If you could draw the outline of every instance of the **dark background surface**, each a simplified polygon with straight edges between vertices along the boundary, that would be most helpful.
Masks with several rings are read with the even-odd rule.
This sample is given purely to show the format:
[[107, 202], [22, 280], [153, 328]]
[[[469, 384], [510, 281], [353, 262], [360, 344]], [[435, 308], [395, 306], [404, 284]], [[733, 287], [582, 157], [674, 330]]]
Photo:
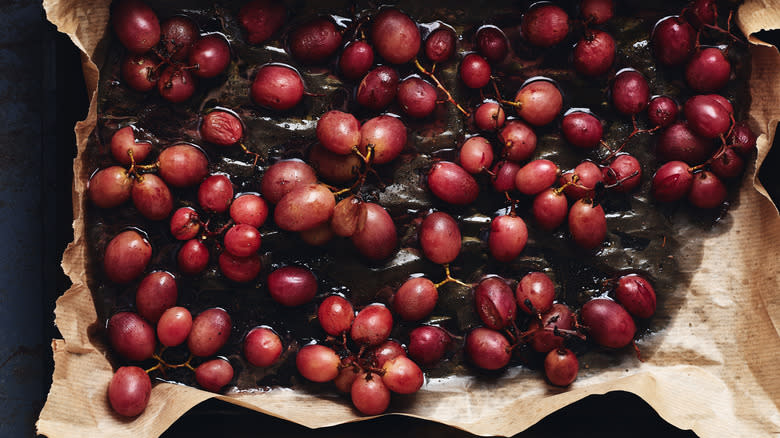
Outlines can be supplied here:
[[[72, 204], [71, 197], [72, 163], [76, 151], [73, 125], [86, 116], [88, 103], [77, 49], [45, 19], [40, 3], [21, 0], [0, 1], [0, 170], [0, 238], [4, 248], [0, 253], [0, 437], [26, 437], [35, 435], [34, 424], [49, 390], [53, 365], [50, 346], [51, 339], [59, 336], [53, 324], [54, 301], [70, 286], [60, 267], [62, 252], [72, 237]], [[358, 423], [314, 430], [221, 402], [211, 401], [198, 406], [178, 420], [165, 435], [171, 437], [216, 434], [227, 436], [347, 437], [372, 435], [378, 437], [405, 435], [439, 437], [469, 437], [473, 435], [438, 424], [399, 416], [390, 416]], [[552, 414], [525, 432], [518, 434], [517, 438], [578, 436], [693, 437], [691, 431], [682, 431], [666, 423], [642, 400], [629, 393], [617, 392], [601, 396], [592, 396]], [[780, 176], [776, 171], [780, 154], [775, 146], [760, 176], [763, 183], [776, 195], [780, 190]], [[777, 33], [765, 36], [767, 40], [778, 41]]]

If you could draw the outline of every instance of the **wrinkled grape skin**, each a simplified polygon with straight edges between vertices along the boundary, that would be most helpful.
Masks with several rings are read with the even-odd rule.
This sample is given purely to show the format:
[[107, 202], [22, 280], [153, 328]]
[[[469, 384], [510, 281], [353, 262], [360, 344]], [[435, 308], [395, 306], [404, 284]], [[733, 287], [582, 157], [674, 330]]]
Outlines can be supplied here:
[[152, 252], [152, 248], [148, 241], [138, 232], [131, 230], [126, 230], [115, 236], [108, 244], [104, 253], [103, 262], [104, 271], [109, 279], [113, 282], [119, 284], [129, 283], [144, 272], [151, 258]]
[[164, 149], [160, 154], [158, 158], [160, 177], [168, 184], [175, 187], [188, 187], [200, 183], [208, 174], [208, 160], [205, 154], [199, 149], [193, 146], [186, 144], [177, 144]]
[[538, 226], [545, 230], [553, 230], [562, 224], [568, 215], [568, 204], [566, 196], [552, 188], [550, 188], [537, 195], [534, 199], [532, 207], [532, 213]]
[[530, 343], [533, 350], [542, 353], [546, 353], [563, 345], [564, 337], [555, 334], [554, 327], [563, 330], [571, 330], [573, 326], [574, 315], [569, 307], [564, 304], [559, 303], [555, 303], [548, 312], [542, 314], [541, 320], [537, 319], [533, 319], [528, 329], [534, 331]]
[[552, 281], [547, 275], [542, 272], [532, 272], [525, 275], [518, 284], [515, 293], [516, 300], [520, 309], [529, 315], [546, 313], [552, 308], [555, 297], [555, 287]]
[[444, 212], [433, 212], [424, 219], [420, 227], [419, 234], [419, 242], [426, 257], [433, 262], [439, 264], [446, 264], [452, 262], [459, 254], [461, 247], [461, 234], [457, 222], [448, 214]]
[[259, 44], [267, 40], [280, 28], [285, 24], [287, 14], [284, 3], [271, 0], [252, 0], [242, 6], [239, 12], [238, 17], [241, 24], [247, 35], [247, 39], [250, 44]]
[[233, 379], [234, 372], [233, 367], [227, 360], [221, 359], [213, 359], [200, 364], [195, 370], [195, 379], [200, 386], [205, 389], [212, 392], [218, 392]]
[[369, 44], [364, 41], [354, 41], [347, 46], [343, 51], [339, 59], [339, 69], [345, 78], [351, 80], [357, 80], [365, 75], [373, 64], [374, 56], [373, 48]]
[[269, 212], [268, 206], [265, 200], [261, 197], [254, 194], [248, 193], [240, 195], [234, 199], [230, 206], [229, 213], [232, 220], [238, 224], [246, 224], [258, 228], [264, 224], [268, 216]]
[[387, 115], [381, 115], [365, 121], [360, 129], [360, 141], [358, 146], [361, 153], [365, 156], [368, 151], [368, 146], [372, 145], [374, 149], [373, 164], [384, 164], [392, 161], [399, 156], [406, 144], [407, 140], [407, 132], [406, 127], [403, 122], [399, 118]]
[[562, 111], [563, 99], [561, 92], [553, 82], [546, 80], [535, 80], [525, 85], [519, 90], [514, 99], [520, 106], [516, 113], [527, 122], [535, 126], [542, 126], [551, 123], [558, 115]]
[[594, 249], [600, 246], [603, 242], [606, 236], [607, 228], [605, 214], [601, 205], [596, 205], [584, 199], [580, 199], [571, 206], [568, 217], [569, 230], [575, 242], [584, 249]]
[[333, 349], [323, 345], [314, 344], [310, 344], [301, 348], [296, 356], [296, 368], [303, 377], [311, 381], [321, 383], [330, 381], [336, 378], [339, 373], [340, 358]]
[[542, 159], [538, 159], [530, 162], [519, 169], [515, 176], [515, 185], [518, 191], [526, 195], [535, 195], [545, 190], [554, 184], [558, 178], [559, 172], [558, 166], [550, 160]]
[[343, 155], [352, 153], [352, 148], [358, 146], [361, 138], [360, 129], [360, 125], [357, 119], [351, 114], [336, 110], [331, 110], [322, 115], [317, 123], [316, 132], [317, 137], [321, 144], [328, 150], [334, 153]]
[[655, 126], [668, 127], [677, 120], [679, 109], [677, 103], [672, 98], [665, 96], [659, 96], [653, 98], [648, 105], [647, 111], [648, 113], [648, 120]]
[[639, 318], [649, 318], [655, 313], [656, 305], [656, 294], [654, 289], [650, 283], [642, 276], [635, 274], [629, 274], [619, 278], [618, 283], [615, 289], [615, 299], [632, 315]]
[[182, 245], [177, 254], [177, 266], [182, 273], [189, 275], [196, 275], [204, 271], [208, 265], [210, 254], [208, 249], [205, 244], [198, 239], [190, 239]]
[[333, 213], [335, 206], [335, 197], [328, 187], [322, 184], [308, 184], [297, 188], [285, 195], [276, 206], [274, 213], [274, 221], [280, 229], [291, 231], [304, 231], [315, 227], [329, 220]]
[[167, 347], [172, 347], [177, 346], [185, 342], [192, 328], [192, 317], [190, 312], [184, 307], [169, 307], [162, 315], [159, 319], [157, 327], [157, 335], [160, 343]]
[[189, 207], [181, 207], [174, 212], [170, 220], [170, 231], [174, 238], [185, 241], [195, 238], [200, 231], [201, 227], [199, 216], [193, 208]]
[[233, 185], [227, 175], [221, 174], [217, 174], [207, 177], [200, 185], [198, 191], [198, 201], [201, 207], [207, 212], [223, 213], [228, 210], [234, 195]]
[[649, 103], [650, 93], [649, 86], [644, 76], [637, 71], [629, 70], [620, 72], [614, 79], [611, 88], [612, 101], [613, 105], [618, 112], [627, 115], [634, 115], [639, 113], [645, 109]]
[[725, 185], [719, 178], [709, 171], [703, 171], [693, 175], [692, 183], [688, 195], [688, 199], [691, 204], [699, 208], [706, 209], [714, 208], [720, 206], [725, 200], [727, 196], [727, 190]]
[[415, 118], [424, 118], [430, 115], [436, 107], [437, 103], [437, 93], [435, 88], [427, 82], [417, 77], [410, 77], [400, 83], [396, 94], [396, 98], [403, 111], [409, 116]]
[[388, 106], [395, 98], [399, 81], [399, 77], [397, 71], [393, 68], [389, 66], [380, 66], [368, 72], [361, 81], [357, 89], [355, 98], [358, 104], [372, 110], [378, 111]]
[[200, 357], [207, 357], [212, 356], [218, 352], [226, 343], [231, 333], [232, 323], [230, 316], [224, 309], [218, 308], [211, 308], [202, 312], [194, 318], [191, 331], [187, 340], [187, 345], [190, 352], [194, 355]]
[[355, 317], [355, 313], [352, 304], [346, 299], [338, 295], [331, 295], [324, 300], [318, 307], [317, 314], [318, 320], [321, 326], [326, 333], [332, 336], [337, 336], [349, 330]]
[[412, 330], [409, 335], [409, 356], [414, 360], [424, 366], [434, 366], [443, 358], [451, 344], [452, 340], [449, 334], [439, 327], [426, 325], [423, 325]]
[[364, 203], [365, 213], [365, 220], [362, 224], [358, 223], [355, 232], [351, 237], [351, 241], [359, 253], [366, 257], [370, 260], [377, 261], [385, 259], [391, 256], [398, 246], [398, 240], [396, 227], [394, 221], [385, 208], [378, 204], [372, 203]]
[[488, 140], [480, 136], [475, 136], [467, 139], [461, 147], [459, 154], [459, 161], [461, 166], [468, 172], [472, 174], [477, 174], [490, 167], [493, 161], [494, 156], [492, 146]]
[[250, 92], [252, 100], [257, 104], [262, 107], [277, 111], [286, 111], [296, 106], [302, 100], [304, 92], [304, 87], [303, 82], [299, 74], [293, 69], [289, 67], [280, 65], [265, 65], [259, 69], [252, 83]]
[[113, 28], [123, 46], [130, 52], [138, 54], [142, 54], [148, 51], [160, 41], [161, 33], [160, 24], [156, 14], [150, 7], [141, 1], [137, 0], [123, 0], [115, 4], [111, 12]]
[[173, 103], [180, 103], [189, 99], [195, 92], [197, 85], [197, 78], [192, 75], [190, 71], [177, 66], [169, 66], [163, 70], [157, 82], [157, 88], [160, 95], [165, 99]]
[[479, 193], [479, 188], [474, 178], [461, 167], [454, 163], [445, 161], [439, 161], [433, 165], [428, 175], [427, 183], [432, 193], [442, 200], [450, 204], [459, 205], [464, 205], [469, 204], [475, 201]]
[[393, 318], [389, 309], [381, 304], [372, 304], [359, 311], [353, 322], [350, 332], [350, 338], [360, 345], [374, 346], [378, 345], [388, 339], [393, 326]]
[[404, 64], [412, 60], [417, 54], [421, 45], [421, 35], [414, 21], [407, 15], [395, 9], [388, 8], [383, 10], [374, 17], [371, 27], [371, 40], [375, 49], [380, 56], [392, 64]]
[[757, 139], [755, 133], [751, 130], [746, 121], [736, 122], [728, 138], [728, 142], [738, 153], [744, 157], [748, 157], [755, 148]]
[[130, 199], [133, 185], [133, 181], [129, 176], [124, 168], [120, 166], [112, 166], [100, 170], [93, 175], [88, 182], [87, 187], [87, 195], [92, 203], [101, 208], [113, 208], [118, 206]]
[[113, 315], [109, 320], [106, 328], [108, 336], [109, 342], [114, 351], [124, 358], [131, 361], [142, 361], [151, 357], [154, 353], [156, 342], [155, 330], [149, 323], [134, 312], [120, 312]]
[[367, 214], [367, 209], [363, 201], [354, 195], [350, 195], [337, 203], [334, 209], [334, 213], [330, 223], [331, 228], [335, 234], [344, 237], [350, 237], [355, 234], [357, 230], [364, 227]]
[[178, 288], [175, 278], [170, 273], [163, 271], [155, 271], [145, 276], [141, 281], [136, 292], [136, 309], [139, 315], [154, 325], [168, 308], [175, 306], [178, 298]]
[[664, 202], [672, 202], [681, 199], [687, 195], [693, 182], [693, 176], [687, 163], [680, 161], [671, 161], [661, 166], [656, 172], [653, 178], [652, 187], [652, 192], [653, 196], [657, 201]]
[[588, 328], [588, 339], [602, 346], [610, 348], [621, 348], [631, 343], [636, 332], [636, 327], [634, 321], [625, 309], [618, 303], [608, 299], [600, 298], [590, 300], [584, 304], [580, 312], [580, 317], [583, 325]]
[[116, 413], [125, 417], [133, 417], [142, 413], [148, 404], [152, 387], [150, 379], [148, 375], [142, 368], [135, 366], [125, 366], [118, 369], [112, 377], [109, 383], [107, 393], [110, 404], [112, 408]]
[[279, 161], [267, 168], [261, 180], [261, 191], [265, 199], [272, 204], [278, 203], [286, 194], [299, 187], [311, 184], [316, 183], [317, 179], [315, 171], [312, 167], [300, 160], [294, 159]]
[[245, 283], [254, 280], [262, 269], [262, 262], [258, 253], [247, 257], [238, 257], [224, 250], [219, 256], [218, 263], [220, 270], [224, 276], [233, 281], [241, 283]]
[[672, 66], [681, 65], [686, 62], [693, 52], [696, 41], [696, 32], [690, 24], [680, 16], [669, 16], [658, 21], [654, 27], [651, 36], [651, 40], [654, 54], [658, 62], [665, 65]]
[[475, 53], [470, 53], [465, 56], [461, 62], [459, 73], [459, 75], [463, 83], [469, 88], [474, 89], [478, 89], [487, 85], [490, 81], [492, 70], [486, 59]]
[[161, 32], [161, 43], [163, 56], [167, 55], [172, 61], [181, 61], [187, 58], [194, 43], [200, 38], [198, 26], [190, 19], [184, 16], [174, 16], [165, 20], [160, 24]]
[[454, 31], [447, 27], [440, 27], [432, 32], [426, 39], [424, 47], [425, 56], [434, 63], [440, 63], [448, 60], [454, 55], [456, 44], [456, 35]]
[[537, 137], [532, 128], [522, 121], [516, 120], [511, 120], [505, 124], [503, 128], [499, 131], [498, 139], [504, 146], [504, 158], [514, 162], [521, 162], [527, 160], [535, 151], [537, 144]]
[[544, 48], [555, 45], [563, 41], [569, 32], [568, 16], [564, 10], [557, 6], [552, 4], [540, 4], [542, 5], [532, 6], [522, 17], [520, 25], [523, 36], [531, 45]]
[[417, 364], [406, 356], [398, 356], [385, 362], [383, 366], [384, 373], [382, 376], [382, 380], [386, 387], [393, 392], [401, 394], [411, 394], [417, 392], [422, 386], [424, 382], [424, 376], [422, 371]]
[[[111, 153], [114, 159], [121, 164], [127, 166], [131, 165], [133, 161], [140, 163], [146, 160], [152, 148], [151, 142], [147, 141], [136, 141], [135, 132], [132, 126], [126, 126], [116, 131], [111, 138]], [[131, 160], [129, 151], [132, 151], [133, 159]]]
[[563, 387], [568, 386], [575, 381], [578, 374], [579, 362], [574, 354], [571, 350], [564, 348], [551, 350], [545, 357], [544, 365], [545, 375], [550, 383], [554, 385]]
[[513, 292], [511, 288], [504, 279], [497, 276], [492, 276], [484, 279], [476, 286], [474, 294], [475, 298], [475, 305], [478, 316], [485, 326], [494, 330], [501, 330], [507, 327], [515, 319], [517, 306]]
[[153, 174], [145, 174], [135, 180], [132, 186], [131, 195], [134, 204], [139, 213], [150, 220], [157, 221], [167, 218], [170, 214], [173, 208], [173, 197], [168, 187], [162, 179]]
[[155, 73], [155, 68], [159, 62], [153, 56], [147, 55], [128, 55], [123, 59], [120, 69], [120, 73], [124, 83], [134, 90], [140, 92], [147, 92], [157, 87], [158, 78]]
[[686, 67], [685, 73], [686, 83], [695, 91], [702, 93], [710, 93], [718, 91], [727, 84], [731, 74], [731, 64], [720, 49], [716, 48], [705, 48], [695, 53], [691, 58]]
[[201, 137], [206, 141], [221, 146], [231, 146], [237, 143], [243, 136], [243, 126], [239, 118], [227, 111], [215, 110], [205, 115], [201, 123], [200, 130]]
[[377, 374], [368, 374], [361, 372], [354, 380], [350, 390], [352, 403], [359, 412], [365, 415], [379, 415], [386, 411], [389, 405], [391, 396], [390, 391], [383, 382], [381, 377]]
[[511, 357], [510, 346], [509, 342], [500, 332], [483, 327], [479, 327], [472, 330], [466, 337], [465, 345], [464, 349], [473, 364], [480, 368], [488, 370], [497, 370], [502, 368], [508, 364]]
[[561, 131], [568, 142], [577, 147], [585, 149], [593, 149], [599, 145], [603, 134], [603, 127], [600, 120], [588, 112], [576, 111], [567, 114], [563, 117]]
[[427, 278], [421, 277], [414, 277], [404, 282], [394, 295], [392, 299], [392, 305], [393, 309], [403, 320], [410, 321], [418, 321], [428, 316], [433, 310], [438, 300], [438, 292], [433, 282]]
[[309, 269], [297, 266], [287, 266], [277, 269], [269, 274], [267, 282], [269, 294], [274, 301], [288, 307], [296, 307], [307, 303], [311, 301], [317, 293], [318, 287], [317, 279]]
[[526, 245], [528, 238], [528, 231], [524, 220], [517, 216], [503, 215], [495, 218], [491, 223], [488, 241], [488, 245], [491, 255], [497, 260], [501, 262], [508, 262], [513, 260], [521, 254]]
[[338, 50], [342, 42], [342, 36], [332, 21], [324, 17], [316, 18], [293, 29], [288, 38], [289, 47], [292, 55], [296, 60], [308, 64], [317, 64], [325, 61]]
[[230, 62], [230, 48], [227, 42], [223, 37], [216, 35], [206, 35], [199, 39], [193, 46], [189, 56], [189, 65], [198, 65], [198, 68], [193, 70], [193, 74], [202, 78], [212, 78], [217, 76], [224, 72]]
[[612, 66], [615, 60], [615, 41], [609, 33], [595, 29], [590, 29], [580, 41], [575, 45], [573, 54], [574, 66], [577, 72], [584, 75], [593, 77], [602, 75], [608, 72]]
[[279, 337], [272, 329], [265, 327], [256, 327], [247, 334], [244, 341], [243, 348], [244, 356], [251, 365], [258, 367], [267, 367], [273, 365], [282, 354], [283, 346]]

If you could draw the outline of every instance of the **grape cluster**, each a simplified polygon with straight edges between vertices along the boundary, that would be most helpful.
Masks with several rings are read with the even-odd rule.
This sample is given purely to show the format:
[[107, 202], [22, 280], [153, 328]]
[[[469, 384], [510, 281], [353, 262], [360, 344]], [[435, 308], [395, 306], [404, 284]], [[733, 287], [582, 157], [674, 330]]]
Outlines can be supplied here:
[[[690, 96], [680, 105], [676, 97], [655, 94], [643, 73], [621, 63], [615, 39], [606, 29], [616, 10], [612, 0], [581, 0], [575, 17], [555, 3], [539, 2], [524, 12], [511, 37], [500, 27], [488, 23], [463, 36], [445, 22], [421, 24], [398, 8], [352, 11], [349, 19], [320, 16], [287, 24], [288, 12], [282, 2], [251, 0], [221, 22], [235, 20], [241, 35], [202, 34], [194, 20], [178, 14], [160, 22], [151, 7], [137, 0], [119, 0], [112, 10], [113, 30], [126, 53], [121, 64], [121, 85], [142, 93], [155, 89], [170, 104], [188, 102], [196, 92], [196, 77], [211, 78], [214, 88], [229, 80], [228, 67], [236, 63], [228, 41], [242, 40], [249, 45], [268, 44], [285, 29], [285, 50], [295, 65], [273, 62], [257, 66], [244, 91], [255, 115], [282, 118], [321, 94], [307, 87], [302, 72], [323, 71], [355, 86], [346, 103], [329, 107], [310, 120], [316, 134], [302, 157], [269, 158], [247, 146], [246, 108], [201, 105], [193, 142], [158, 145], [149, 130], [131, 123], [112, 130], [108, 153], [111, 163], [90, 176], [86, 197], [100, 211], [120, 210], [126, 226], [99, 249], [101, 269], [108, 283], [134, 289], [134, 303], [107, 318], [106, 337], [114, 353], [129, 365], [117, 368], [107, 396], [117, 414], [137, 416], [149, 402], [151, 377], [189, 369], [200, 388], [218, 392], [235, 380], [235, 366], [277, 371], [283, 362], [295, 363], [295, 381], [332, 382], [363, 415], [378, 415], [388, 410], [392, 393], [411, 394], [423, 387], [426, 372], [459, 355], [474, 369], [502, 370], [514, 359], [542, 358], [545, 376], [552, 385], [567, 386], [577, 378], [579, 354], [589, 345], [618, 350], [633, 344], [641, 324], [656, 313], [656, 292], [646, 274], [625, 271], [603, 281], [599, 293], [580, 300], [560, 291], [549, 271], [482, 273], [470, 283], [454, 277], [452, 267], [464, 249], [462, 209], [481, 203], [490, 219], [481, 243], [493, 266], [506, 266], [522, 256], [534, 233], [563, 232], [581, 254], [594, 254], [604, 246], [610, 227], [603, 203], [608, 196], [630, 199], [642, 184], [647, 165], [626, 151], [637, 136], [657, 136], [655, 153], [660, 164], [652, 178], [652, 197], [661, 204], [686, 199], [695, 207], [714, 210], [727, 200], [727, 182], [741, 175], [756, 138], [721, 91], [735, 75], [727, 51], [744, 42], [721, 24], [713, 1], [694, 0], [678, 14], [659, 20], [649, 36], [656, 61], [670, 71], [679, 67]], [[348, 288], [324, 288], [321, 275], [305, 263], [294, 263], [265, 249], [268, 238], [324, 248], [343, 240], [367, 266], [385, 262], [410, 247], [439, 270], [416, 274], [367, 303], [353, 301]], [[607, 84], [602, 97], [632, 130], [619, 141], [607, 140], [605, 122], [590, 108], [567, 107], [566, 90], [551, 76], [533, 76], [508, 93], [505, 59], [531, 53], [541, 65], [546, 48], [561, 47], [574, 37], [570, 73]], [[236, 323], [226, 309], [215, 306], [193, 313], [179, 296], [181, 279], [211, 282], [215, 276], [231, 285], [258, 286], [284, 315], [300, 314], [317, 324], [301, 333], [255, 320]], [[421, 188], [430, 202], [405, 212], [390, 212], [381, 195], [399, 183], [394, 170], [418, 159], [408, 146], [410, 137], [427, 135], [417, 128], [449, 111], [457, 114], [468, 132], [460, 143], [426, 162]], [[450, 330], [433, 318], [446, 284], [468, 289], [471, 303], [463, 310], [478, 322]], [[568, 170], [537, 151], [541, 133], [558, 132], [561, 147], [590, 157]], [[129, 220], [135, 213], [176, 245], [175, 253], [166, 258], [152, 244], [160, 239]], [[249, 176], [216, 171], [213, 157], [229, 153], [246, 159], [239, 165]], [[236, 331], [240, 331], [240, 358], [222, 356]], [[457, 64], [455, 77], [443, 81], [441, 65]], [[459, 44], [474, 49], [461, 54]]]

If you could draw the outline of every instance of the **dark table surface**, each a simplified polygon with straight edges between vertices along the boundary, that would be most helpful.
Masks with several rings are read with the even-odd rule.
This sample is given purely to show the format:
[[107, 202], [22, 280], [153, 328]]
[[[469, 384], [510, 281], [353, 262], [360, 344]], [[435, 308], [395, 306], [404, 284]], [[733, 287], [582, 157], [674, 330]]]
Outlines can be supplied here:
[[[0, 5], [0, 74], [0, 213], [0, 238], [5, 249], [0, 254], [0, 437], [22, 437], [35, 435], [34, 425], [49, 389], [53, 364], [50, 347], [51, 339], [59, 336], [53, 321], [54, 301], [70, 286], [59, 265], [63, 250], [72, 237], [71, 167], [75, 152], [74, 124], [85, 117], [88, 104], [78, 52], [68, 39], [46, 21], [40, 3], [21, 0], [6, 0]], [[458, 437], [474, 436], [439, 424], [398, 416], [388, 416], [374, 420], [315, 430], [216, 401], [210, 401], [198, 406], [178, 420], [164, 435], [169, 437], [214, 435], [233, 436], [338, 437], [420, 435]], [[693, 432], [680, 430], [663, 421], [644, 401], [629, 393], [617, 392], [599, 396], [592, 396], [552, 414], [516, 438], [577, 436], [694, 437]], [[778, 173], [764, 170], [759, 177], [776, 197], [780, 189]], [[780, 158], [776, 146], [763, 169], [776, 169]], [[777, 42], [777, 33], [766, 37]]]

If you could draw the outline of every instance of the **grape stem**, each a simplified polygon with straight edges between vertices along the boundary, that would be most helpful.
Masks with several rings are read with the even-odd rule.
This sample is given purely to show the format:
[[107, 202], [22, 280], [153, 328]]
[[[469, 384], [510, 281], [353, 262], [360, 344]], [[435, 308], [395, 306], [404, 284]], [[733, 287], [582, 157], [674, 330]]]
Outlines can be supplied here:
[[466, 283], [451, 276], [450, 265], [447, 263], [443, 265], [445, 272], [445, 276], [446, 276], [444, 280], [434, 285], [437, 289], [445, 284], [452, 282], [467, 287], [473, 287], [473, 285]]
[[421, 64], [416, 57], [413, 62], [419, 71], [429, 77], [435, 84], [445, 95], [447, 99], [446, 100], [452, 104], [463, 114], [467, 117], [469, 117], [470, 113], [464, 109], [461, 105], [456, 102], [450, 93], [442, 84], [438, 79], [433, 72], [433, 68], [431, 71], [426, 70]]

